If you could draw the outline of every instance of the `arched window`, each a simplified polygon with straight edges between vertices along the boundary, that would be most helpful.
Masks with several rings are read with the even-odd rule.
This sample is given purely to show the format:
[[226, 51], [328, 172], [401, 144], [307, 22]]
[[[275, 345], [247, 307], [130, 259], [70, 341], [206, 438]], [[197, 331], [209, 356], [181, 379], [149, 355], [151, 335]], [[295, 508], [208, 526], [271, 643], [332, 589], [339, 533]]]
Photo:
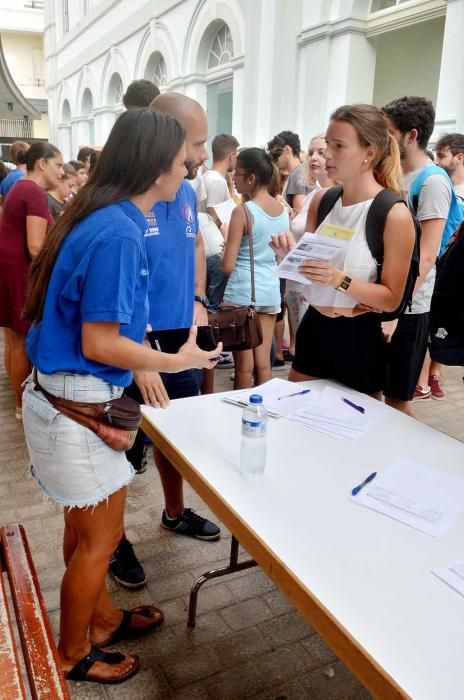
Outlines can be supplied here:
[[230, 31], [227, 25], [224, 22], [217, 31], [212, 40], [208, 55], [207, 64], [207, 68], [211, 69], [230, 62], [233, 57], [233, 43]]
[[117, 106], [120, 105], [122, 102], [124, 91], [122, 80], [118, 73], [114, 73], [111, 78], [108, 89], [108, 104]]
[[93, 99], [92, 94], [89, 88], [85, 88], [82, 98], [82, 116], [88, 116], [92, 115], [93, 109]]
[[156, 86], [160, 87], [165, 86], [168, 82], [167, 68], [165, 60], [163, 56], [159, 51], [156, 51], [151, 54], [146, 66], [144, 74], [145, 79], [153, 82]]
[[65, 99], [62, 106], [62, 121], [64, 124], [68, 124], [71, 120], [71, 110], [69, 102], [67, 99]]
[[82, 130], [83, 139], [82, 140], [83, 145], [95, 145], [95, 126], [93, 114], [93, 97], [89, 88], [85, 88], [82, 98], [82, 116], [86, 119], [87, 127]]
[[166, 63], [163, 56], [160, 54], [156, 63], [153, 74], [152, 79], [155, 84], [159, 87], [166, 85], [168, 81], [167, 78], [167, 70]]

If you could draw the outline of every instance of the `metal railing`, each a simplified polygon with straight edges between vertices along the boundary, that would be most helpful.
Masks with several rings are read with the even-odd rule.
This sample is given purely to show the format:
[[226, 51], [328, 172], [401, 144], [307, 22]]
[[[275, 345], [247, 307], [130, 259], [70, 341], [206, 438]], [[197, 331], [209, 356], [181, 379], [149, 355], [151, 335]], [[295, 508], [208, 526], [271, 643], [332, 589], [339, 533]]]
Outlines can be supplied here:
[[23, 76], [19, 75], [15, 77], [15, 81], [18, 86], [29, 87], [45, 87], [45, 79], [39, 77], [31, 76]]
[[21, 139], [27, 139], [32, 137], [33, 133], [33, 124], [32, 120], [18, 119], [0, 119], [0, 137], [7, 137]]

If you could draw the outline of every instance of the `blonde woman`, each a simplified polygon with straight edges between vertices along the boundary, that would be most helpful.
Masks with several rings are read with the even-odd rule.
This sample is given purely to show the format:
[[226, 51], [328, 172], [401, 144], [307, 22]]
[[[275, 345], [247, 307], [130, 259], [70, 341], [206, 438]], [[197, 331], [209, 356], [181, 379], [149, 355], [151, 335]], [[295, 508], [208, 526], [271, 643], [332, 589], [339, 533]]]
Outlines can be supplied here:
[[[401, 200], [394, 204], [388, 214], [383, 232], [384, 256], [381, 277], [377, 284], [377, 266], [368, 246], [366, 235], [366, 217], [374, 198], [386, 187], [401, 196], [399, 148], [388, 132], [388, 121], [380, 110], [370, 105], [347, 105], [337, 109], [332, 115], [326, 135], [325, 157], [327, 175], [343, 183], [343, 191], [323, 223], [343, 227], [350, 239], [333, 260], [308, 260], [299, 269], [311, 282], [308, 295], [310, 305], [299, 327], [296, 338], [295, 357], [290, 375], [292, 381], [301, 381], [317, 378], [333, 379], [357, 390], [380, 398], [385, 380], [387, 354], [378, 311], [394, 311], [400, 304], [404, 291], [415, 241], [414, 223], [409, 210]], [[320, 190], [313, 197], [307, 214], [306, 231], [313, 232], [317, 227], [317, 211], [325, 190]], [[292, 247], [294, 240], [291, 234], [285, 233], [273, 238], [274, 248], [280, 256]], [[347, 308], [347, 296], [353, 302], [352, 308]]]

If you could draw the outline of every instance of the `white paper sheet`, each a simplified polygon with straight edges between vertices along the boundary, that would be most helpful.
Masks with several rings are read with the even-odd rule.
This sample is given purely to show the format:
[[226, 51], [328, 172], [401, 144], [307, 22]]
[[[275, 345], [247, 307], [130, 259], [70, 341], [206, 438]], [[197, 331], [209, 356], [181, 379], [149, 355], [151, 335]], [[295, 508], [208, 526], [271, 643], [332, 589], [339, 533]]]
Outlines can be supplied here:
[[257, 387], [234, 392], [224, 398], [225, 401], [242, 406], [246, 406], [249, 401], [249, 397], [253, 394], [258, 394], [262, 395], [264, 404], [269, 414], [274, 417], [281, 417], [304, 406], [317, 391], [313, 389], [306, 393], [309, 388], [302, 385], [277, 378], [274, 378]]
[[305, 260], [331, 260], [347, 242], [334, 237], [329, 237], [314, 233], [305, 233], [295, 246], [286, 256], [276, 268], [276, 275], [280, 277], [297, 281], [305, 284], [310, 285], [311, 281], [297, 271]]
[[451, 587], [463, 596], [464, 596], [464, 559], [457, 560], [448, 566], [445, 566], [432, 570], [432, 573]]
[[[331, 387], [327, 387], [322, 391], [314, 393], [311, 401], [296, 409], [287, 418], [302, 423], [306, 426], [337, 438], [355, 439], [367, 431], [372, 425], [383, 417], [385, 413], [385, 405], [368, 397], [362, 398], [350, 394], [349, 390], [341, 390]], [[356, 410], [355, 406], [362, 408], [364, 412]], [[354, 406], [346, 403], [344, 399], [350, 401]]]
[[213, 206], [213, 207], [217, 215], [222, 223], [228, 226], [230, 222], [231, 216], [233, 211], [237, 205], [233, 199], [229, 199], [221, 203]]
[[397, 458], [380, 472], [374, 481], [369, 484], [356, 496], [350, 498], [354, 503], [379, 512], [432, 536], [442, 536], [451, 526], [464, 508], [464, 479], [440, 471], [427, 468], [409, 459]]

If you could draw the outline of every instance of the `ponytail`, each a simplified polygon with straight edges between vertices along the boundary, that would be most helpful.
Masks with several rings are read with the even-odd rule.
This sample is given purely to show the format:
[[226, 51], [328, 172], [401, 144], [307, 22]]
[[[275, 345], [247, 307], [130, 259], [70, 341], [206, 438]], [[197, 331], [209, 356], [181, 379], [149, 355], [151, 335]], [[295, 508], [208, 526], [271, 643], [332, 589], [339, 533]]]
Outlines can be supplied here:
[[374, 176], [377, 182], [383, 187], [391, 190], [401, 195], [403, 190], [403, 186], [401, 174], [400, 155], [398, 144], [393, 136], [389, 135], [387, 149], [373, 169]]

